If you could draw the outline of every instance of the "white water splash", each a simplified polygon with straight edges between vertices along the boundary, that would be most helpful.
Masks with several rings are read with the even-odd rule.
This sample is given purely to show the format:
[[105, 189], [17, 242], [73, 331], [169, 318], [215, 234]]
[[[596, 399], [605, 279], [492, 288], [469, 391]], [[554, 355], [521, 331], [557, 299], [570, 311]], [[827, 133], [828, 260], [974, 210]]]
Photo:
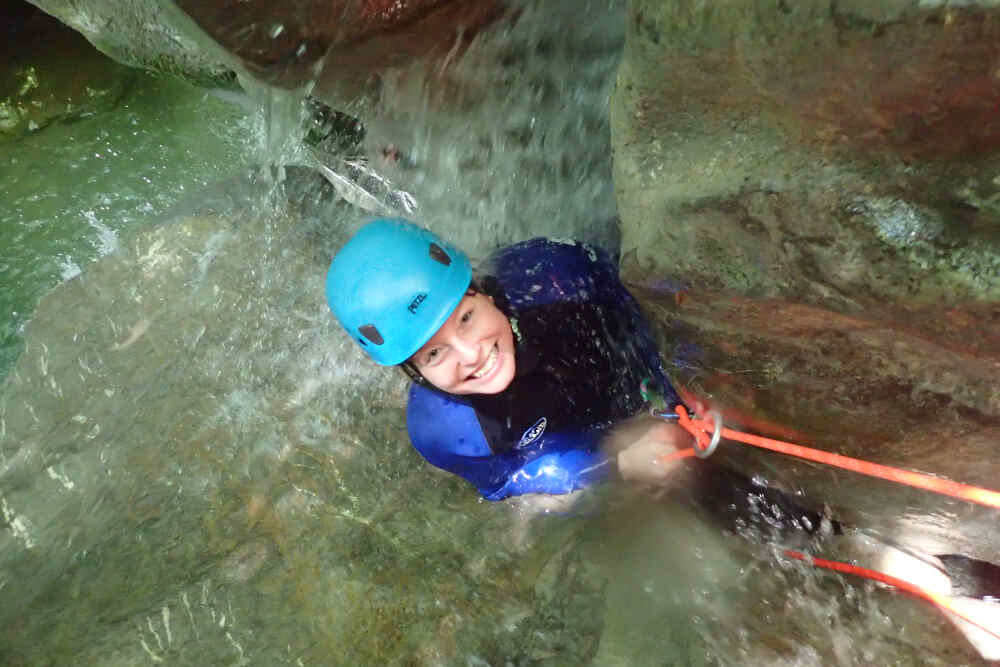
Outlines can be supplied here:
[[115, 251], [119, 248], [119, 243], [117, 235], [113, 230], [99, 220], [96, 214], [93, 210], [83, 211], [83, 215], [88, 224], [97, 232], [97, 238], [94, 246], [102, 257]]

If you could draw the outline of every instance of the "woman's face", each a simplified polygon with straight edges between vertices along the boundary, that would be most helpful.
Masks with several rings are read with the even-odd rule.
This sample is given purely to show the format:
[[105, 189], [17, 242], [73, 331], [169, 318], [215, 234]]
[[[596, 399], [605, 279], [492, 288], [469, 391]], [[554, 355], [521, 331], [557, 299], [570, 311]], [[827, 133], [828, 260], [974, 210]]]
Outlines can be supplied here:
[[494, 305], [491, 297], [477, 293], [465, 296], [435, 335], [418, 351], [409, 360], [425, 379], [442, 391], [454, 394], [496, 394], [506, 389], [514, 378], [515, 368], [513, 336], [508, 318]]

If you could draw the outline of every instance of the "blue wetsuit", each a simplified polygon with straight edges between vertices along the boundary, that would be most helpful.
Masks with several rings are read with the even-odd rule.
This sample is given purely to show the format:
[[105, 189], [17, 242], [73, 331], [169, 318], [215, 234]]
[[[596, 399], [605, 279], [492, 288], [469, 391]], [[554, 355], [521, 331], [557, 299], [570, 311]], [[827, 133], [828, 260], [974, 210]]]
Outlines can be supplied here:
[[409, 435], [415, 448], [432, 464], [468, 479], [489, 501], [526, 493], [564, 494], [607, 478], [616, 468], [598, 447], [604, 433], [616, 422], [635, 414], [643, 406], [642, 383], [648, 379], [649, 390], [662, 394], [670, 407], [680, 402], [665, 375], [648, 326], [635, 301], [620, 282], [616, 267], [602, 250], [584, 244], [536, 239], [504, 248], [492, 258], [488, 277], [481, 286], [510, 319], [515, 333], [516, 376], [509, 387], [498, 395], [454, 396], [416, 382], [411, 388], [407, 413]]

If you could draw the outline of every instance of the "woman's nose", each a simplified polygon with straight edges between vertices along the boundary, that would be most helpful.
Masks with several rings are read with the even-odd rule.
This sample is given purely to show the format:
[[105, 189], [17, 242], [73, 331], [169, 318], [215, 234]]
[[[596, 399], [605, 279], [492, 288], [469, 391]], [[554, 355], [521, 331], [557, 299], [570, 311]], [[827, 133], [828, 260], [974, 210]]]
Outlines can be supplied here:
[[452, 349], [456, 352], [461, 363], [466, 364], [473, 364], [477, 362], [479, 358], [479, 344], [461, 337], [456, 336], [452, 343]]

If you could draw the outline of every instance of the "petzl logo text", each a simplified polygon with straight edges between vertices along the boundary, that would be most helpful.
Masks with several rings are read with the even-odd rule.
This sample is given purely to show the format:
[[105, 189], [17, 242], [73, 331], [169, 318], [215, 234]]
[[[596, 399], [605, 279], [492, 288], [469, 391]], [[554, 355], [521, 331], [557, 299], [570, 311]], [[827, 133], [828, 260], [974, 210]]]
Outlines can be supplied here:
[[417, 310], [426, 298], [428, 294], [424, 293], [418, 293], [413, 299], [410, 303], [407, 308], [410, 313], [416, 314]]

